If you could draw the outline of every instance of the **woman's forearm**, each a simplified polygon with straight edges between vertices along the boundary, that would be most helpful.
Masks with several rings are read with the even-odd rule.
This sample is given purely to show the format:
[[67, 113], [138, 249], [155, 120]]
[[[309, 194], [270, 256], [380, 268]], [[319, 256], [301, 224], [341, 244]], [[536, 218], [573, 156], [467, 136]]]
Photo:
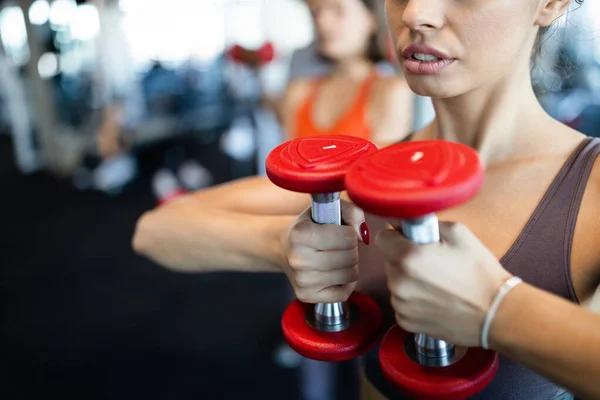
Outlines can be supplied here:
[[192, 199], [185, 199], [149, 212], [143, 215], [138, 222], [133, 240], [133, 248], [139, 253], [170, 269], [185, 272], [237, 271], [244, 272], [279, 272], [285, 260], [282, 248], [282, 241], [288, 228], [295, 218], [291, 216], [269, 216], [245, 214], [205, 207]]
[[566, 301], [558, 297], [528, 285], [522, 284], [513, 289], [504, 299], [492, 324], [490, 335], [490, 342], [493, 348], [529, 368], [537, 372], [584, 399], [600, 399], [600, 316]]

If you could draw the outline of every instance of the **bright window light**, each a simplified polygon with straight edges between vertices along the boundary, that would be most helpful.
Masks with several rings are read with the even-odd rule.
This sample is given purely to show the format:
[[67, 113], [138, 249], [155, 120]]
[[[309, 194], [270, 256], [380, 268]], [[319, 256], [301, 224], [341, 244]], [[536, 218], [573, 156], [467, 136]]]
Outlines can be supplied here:
[[222, 5], [225, 11], [225, 19], [228, 44], [238, 44], [248, 48], [258, 48], [266, 41], [272, 41], [279, 52], [290, 52], [296, 49], [306, 46], [311, 43], [314, 37], [312, 22], [309, 9], [303, 1], [293, 0], [247, 0], [243, 1], [229, 0], [211, 0]]
[[50, 7], [50, 14], [49, 18], [51, 25], [54, 29], [63, 29], [68, 26], [75, 13], [77, 6], [74, 0], [54, 0]]
[[246, 48], [258, 48], [267, 40], [263, 18], [265, 5], [263, 1], [227, 1], [223, 6], [225, 13], [225, 20], [227, 36], [227, 42], [232, 44], [234, 43]]
[[30, 21], [34, 25], [43, 25], [49, 20], [50, 12], [50, 6], [47, 0], [35, 0], [31, 5], [28, 12]]
[[11, 6], [3, 9], [0, 13], [0, 32], [3, 42], [6, 47], [18, 48], [27, 45], [27, 35], [24, 17], [22, 11], [19, 7]]
[[226, 47], [236, 44], [249, 48], [258, 48], [268, 40], [273, 42], [278, 51], [289, 52], [309, 44], [313, 39], [313, 29], [309, 11], [303, 1], [297, 0], [119, 0], [119, 7], [123, 15], [122, 31], [126, 38], [134, 60], [139, 65], [154, 59], [173, 64], [192, 59], [206, 61], [213, 59], [223, 52]]
[[70, 22], [70, 28], [73, 39], [84, 41], [87, 41], [95, 38], [98, 34], [100, 30], [100, 25], [98, 12], [95, 6], [86, 4], [83, 4], [77, 7]]
[[27, 40], [27, 34], [24, 16], [20, 7], [13, 6], [3, 8], [0, 12], [0, 36], [6, 53], [15, 65], [22, 66], [26, 64], [30, 55]]
[[[585, 47], [584, 52], [588, 52], [590, 43], [593, 49], [592, 56], [597, 62], [600, 62], [600, 2], [596, 0], [594, 1], [586, 1], [580, 6], [576, 4], [574, 7], [579, 9], [570, 14], [571, 17], [580, 16], [582, 24], [576, 28], [581, 30], [578, 33], [582, 47]], [[581, 25], [585, 25], [587, 27], [580, 29]]]
[[264, 8], [264, 17], [263, 17], [266, 35], [276, 46], [281, 51], [292, 51], [309, 45], [314, 39], [314, 33], [312, 20], [310, 11], [304, 1], [293, 0], [281, 0], [270, 2], [268, 6]]
[[38, 71], [42, 79], [47, 79], [56, 75], [60, 72], [58, 58], [56, 54], [48, 52], [41, 55], [38, 64]]
[[143, 64], [150, 60], [155, 59], [170, 63], [177, 63], [192, 59], [206, 61], [214, 58], [223, 51], [225, 46], [224, 39], [224, 20], [222, 9], [212, 1], [198, 0], [171, 0], [167, 1], [153, 0], [120, 0], [120, 7], [124, 14], [122, 29], [129, 43], [133, 59], [139, 64]]

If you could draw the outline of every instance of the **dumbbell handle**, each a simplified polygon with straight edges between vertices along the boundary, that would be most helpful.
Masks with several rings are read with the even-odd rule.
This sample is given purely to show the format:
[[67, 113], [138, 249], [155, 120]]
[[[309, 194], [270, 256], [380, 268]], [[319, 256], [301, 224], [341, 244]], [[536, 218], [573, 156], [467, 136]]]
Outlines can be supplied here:
[[[438, 243], [440, 241], [439, 226], [438, 220], [435, 214], [430, 214], [420, 218], [400, 221], [400, 229], [404, 236], [415, 243], [424, 244]], [[442, 358], [453, 357], [455, 348], [454, 345], [442, 340], [439, 340], [425, 334], [417, 333], [414, 336], [416, 350], [425, 357]]]
[[[335, 193], [313, 194], [311, 206], [311, 217], [314, 222], [320, 224], [330, 224], [341, 225], [341, 213], [340, 192]], [[314, 310], [316, 320], [325, 327], [329, 328], [335, 326], [342, 328], [344, 324], [349, 318], [349, 310], [346, 303], [338, 302], [336, 303], [319, 303], [315, 305]]]

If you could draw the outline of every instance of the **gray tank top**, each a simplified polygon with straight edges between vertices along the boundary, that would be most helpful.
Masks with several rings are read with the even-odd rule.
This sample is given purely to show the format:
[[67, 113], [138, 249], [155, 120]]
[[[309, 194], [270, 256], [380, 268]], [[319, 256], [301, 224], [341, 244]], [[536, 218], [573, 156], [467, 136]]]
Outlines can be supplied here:
[[[509, 272], [522, 278], [525, 282], [579, 304], [572, 281], [570, 264], [572, 244], [576, 222], [584, 191], [594, 163], [600, 152], [600, 139], [586, 138], [576, 149], [560, 170], [514, 243], [500, 261]], [[565, 400], [574, 398], [568, 392], [532, 371], [501, 356], [499, 369], [494, 379], [487, 388], [471, 399], [484, 400]], [[377, 347], [364, 356], [363, 361], [366, 377], [383, 395], [392, 400], [408, 398], [399, 394], [383, 377], [380, 370], [377, 355]], [[394, 324], [388, 300], [381, 302], [386, 296], [377, 296], [380, 304], [388, 309], [383, 311], [387, 316], [388, 324]]]

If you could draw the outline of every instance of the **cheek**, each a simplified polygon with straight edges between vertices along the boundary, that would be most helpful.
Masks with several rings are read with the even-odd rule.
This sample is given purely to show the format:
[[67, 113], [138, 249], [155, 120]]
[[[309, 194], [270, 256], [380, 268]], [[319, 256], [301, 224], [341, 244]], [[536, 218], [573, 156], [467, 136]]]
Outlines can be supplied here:
[[469, 65], [482, 65], [493, 68], [511, 63], [520, 58], [527, 49], [529, 34], [533, 28], [533, 24], [529, 19], [528, 12], [524, 12], [523, 7], [516, 7], [513, 0], [491, 2], [463, 20], [456, 18], [455, 32], [460, 32], [459, 37], [464, 53], [464, 61]]
[[399, 35], [404, 27], [402, 20], [402, 9], [396, 5], [394, 5], [392, 0], [385, 1], [385, 17], [386, 27], [391, 37], [392, 41], [395, 47]]
[[339, 31], [337, 37], [340, 44], [344, 43], [343, 44], [344, 48], [353, 51], [363, 47], [368, 40], [369, 34], [370, 33], [368, 27], [365, 26], [362, 21], [356, 20], [349, 20], [344, 22], [343, 28]]

